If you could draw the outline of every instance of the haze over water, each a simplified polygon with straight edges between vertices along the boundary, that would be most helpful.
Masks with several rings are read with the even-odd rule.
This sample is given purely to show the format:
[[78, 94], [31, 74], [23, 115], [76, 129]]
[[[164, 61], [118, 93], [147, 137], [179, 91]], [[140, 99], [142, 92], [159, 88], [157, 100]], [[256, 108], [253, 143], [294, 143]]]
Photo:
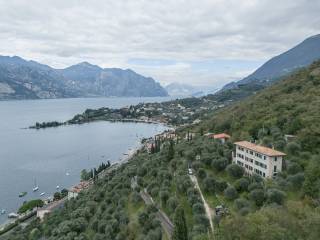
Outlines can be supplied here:
[[[88, 108], [111, 107], [116, 108], [141, 102], [152, 102], [169, 100], [169, 98], [81, 98], [75, 99], [34, 100], [22, 101], [6, 101], [0, 102], [0, 209], [6, 209], [7, 213], [0, 216], [0, 224], [6, 221], [8, 213], [16, 211], [23, 201], [40, 197], [41, 192], [47, 193], [41, 198], [45, 199], [56, 191], [56, 186], [60, 185], [60, 189], [70, 187], [80, 181], [80, 170], [96, 167], [102, 162], [110, 161], [115, 162], [124, 156], [128, 149], [138, 146], [142, 137], [149, 137], [167, 128], [163, 126], [151, 124], [96, 122], [88, 124], [68, 126], [36, 130], [32, 129], [23, 129], [39, 121], [64, 121], [69, 119], [77, 113], [81, 113]], [[39, 191], [34, 193], [32, 190], [35, 178], [39, 187]], [[18, 197], [19, 193], [25, 191], [29, 193], [23, 198]]]

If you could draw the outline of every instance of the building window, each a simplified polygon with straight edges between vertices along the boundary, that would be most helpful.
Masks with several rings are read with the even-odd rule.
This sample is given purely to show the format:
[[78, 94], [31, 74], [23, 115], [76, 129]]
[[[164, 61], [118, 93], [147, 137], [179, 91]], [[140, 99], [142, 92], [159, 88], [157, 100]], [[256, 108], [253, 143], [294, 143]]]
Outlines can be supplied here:
[[274, 161], [277, 161], [277, 157], [276, 158], [275, 156]]
[[277, 166], [274, 166], [274, 172], [277, 172]]

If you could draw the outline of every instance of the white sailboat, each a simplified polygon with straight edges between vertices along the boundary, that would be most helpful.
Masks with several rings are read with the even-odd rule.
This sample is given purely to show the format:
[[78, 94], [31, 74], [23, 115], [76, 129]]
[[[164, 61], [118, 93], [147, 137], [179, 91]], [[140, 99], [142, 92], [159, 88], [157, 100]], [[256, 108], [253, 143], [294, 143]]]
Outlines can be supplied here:
[[34, 185], [33, 192], [35, 192], [39, 190], [39, 188], [37, 184], [36, 179], [34, 179]]

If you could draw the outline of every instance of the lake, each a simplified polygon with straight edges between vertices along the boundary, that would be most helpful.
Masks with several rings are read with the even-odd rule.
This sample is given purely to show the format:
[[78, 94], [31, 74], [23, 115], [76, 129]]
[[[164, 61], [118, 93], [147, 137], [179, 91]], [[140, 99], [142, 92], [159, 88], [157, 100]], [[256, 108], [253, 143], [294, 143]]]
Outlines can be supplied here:
[[[74, 99], [33, 100], [19, 101], [0, 101], [0, 211], [5, 208], [6, 214], [0, 216], [0, 224], [7, 220], [7, 214], [15, 211], [24, 201], [37, 198], [46, 199], [56, 191], [56, 186], [60, 186], [60, 190], [64, 188], [69, 188], [80, 181], [80, 170], [97, 167], [101, 162], [115, 162], [122, 158], [129, 149], [137, 147], [142, 137], [150, 137], [167, 129], [162, 125], [137, 123], [123, 123], [95, 122], [87, 124], [66, 126], [36, 130], [25, 128], [37, 122], [57, 120], [62, 121], [68, 120], [78, 113], [82, 113], [87, 108], [111, 107], [117, 108], [142, 102], [159, 102], [169, 100], [171, 98], [79, 98]], [[40, 189], [36, 192], [32, 191], [35, 180]], [[18, 198], [19, 192], [28, 192], [24, 198]], [[40, 197], [42, 192], [46, 192], [44, 196]]]

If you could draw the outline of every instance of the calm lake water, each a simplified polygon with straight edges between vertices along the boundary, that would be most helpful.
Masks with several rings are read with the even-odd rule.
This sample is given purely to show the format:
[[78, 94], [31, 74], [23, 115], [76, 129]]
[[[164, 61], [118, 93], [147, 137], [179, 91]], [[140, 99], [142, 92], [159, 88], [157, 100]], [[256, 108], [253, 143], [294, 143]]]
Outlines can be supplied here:
[[[39, 121], [49, 121], [53, 120], [62, 121], [69, 119], [74, 115], [82, 112], [88, 108], [111, 107], [116, 108], [141, 102], [158, 102], [168, 100], [170, 98], [89, 98], [83, 99], [74, 99], [37, 100], [17, 101], [0, 101], [0, 213], [3, 208], [8, 212], [0, 217], [0, 224], [7, 220], [7, 214], [16, 211], [23, 201], [38, 198], [45, 199], [56, 191], [56, 186], [60, 185], [60, 189], [70, 187], [79, 182], [81, 170], [96, 167], [102, 162], [110, 161], [115, 162], [122, 158], [129, 148], [133, 148], [138, 146], [142, 137], [149, 137], [166, 129], [164, 126], [152, 124], [95, 122], [94, 123], [36, 130], [32, 129], [23, 129]], [[37, 192], [32, 191], [35, 179], [39, 187]], [[23, 198], [18, 197], [19, 193], [25, 191], [29, 193]], [[41, 192], [45, 192], [45, 196], [39, 197]]]

